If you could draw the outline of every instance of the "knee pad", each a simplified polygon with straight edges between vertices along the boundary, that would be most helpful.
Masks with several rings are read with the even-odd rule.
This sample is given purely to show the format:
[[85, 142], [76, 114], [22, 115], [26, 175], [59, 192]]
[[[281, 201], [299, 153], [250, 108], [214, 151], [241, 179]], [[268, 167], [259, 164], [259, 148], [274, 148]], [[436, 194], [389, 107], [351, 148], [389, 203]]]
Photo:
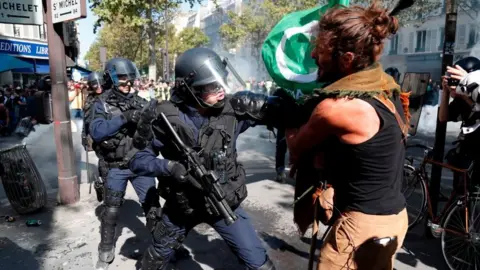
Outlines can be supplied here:
[[104, 208], [102, 215], [102, 222], [104, 222], [110, 224], [115, 224], [118, 218], [120, 208], [118, 207], [108, 207], [108, 206]]
[[104, 201], [107, 208], [110, 207], [119, 207], [123, 204], [124, 200], [125, 192], [119, 191], [115, 191], [109, 188], [106, 188], [105, 191], [105, 197]]
[[158, 223], [157, 221], [153, 230], [153, 239], [154, 243], [158, 243], [166, 247], [168, 247], [175, 250], [181, 247], [182, 243], [185, 238], [185, 235], [171, 228], [166, 224], [165, 224], [163, 220], [159, 220]]

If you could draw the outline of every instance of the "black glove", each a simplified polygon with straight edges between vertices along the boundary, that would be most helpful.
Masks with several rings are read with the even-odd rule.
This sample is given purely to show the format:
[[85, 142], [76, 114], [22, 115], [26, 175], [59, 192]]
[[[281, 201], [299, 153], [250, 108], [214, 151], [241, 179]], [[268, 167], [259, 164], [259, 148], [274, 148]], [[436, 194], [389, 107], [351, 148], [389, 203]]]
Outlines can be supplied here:
[[178, 183], [182, 184], [186, 183], [189, 179], [190, 176], [188, 174], [186, 169], [182, 164], [177, 162], [169, 161], [167, 168], [170, 173], [170, 174]]
[[128, 122], [136, 123], [140, 120], [141, 114], [141, 112], [137, 110], [130, 110], [123, 112], [123, 115], [127, 121]]

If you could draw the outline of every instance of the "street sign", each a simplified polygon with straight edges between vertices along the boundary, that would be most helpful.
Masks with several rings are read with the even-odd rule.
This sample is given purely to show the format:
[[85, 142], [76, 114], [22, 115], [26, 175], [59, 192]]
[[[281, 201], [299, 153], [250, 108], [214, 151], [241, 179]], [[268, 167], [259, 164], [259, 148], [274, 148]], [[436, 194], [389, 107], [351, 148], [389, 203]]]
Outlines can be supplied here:
[[0, 1], [0, 23], [15, 24], [42, 25], [44, 24], [43, 15], [42, 0], [11, 0], [7, 1]]
[[51, 0], [50, 3], [53, 24], [61, 22], [69, 21], [74, 20], [81, 18], [85, 18], [87, 15], [86, 4], [86, 0]]

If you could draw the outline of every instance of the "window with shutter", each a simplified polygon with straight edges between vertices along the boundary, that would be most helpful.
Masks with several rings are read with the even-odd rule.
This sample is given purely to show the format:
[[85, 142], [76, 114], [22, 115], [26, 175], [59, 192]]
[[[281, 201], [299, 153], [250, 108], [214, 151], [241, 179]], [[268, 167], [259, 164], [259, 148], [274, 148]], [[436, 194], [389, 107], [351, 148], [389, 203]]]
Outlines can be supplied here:
[[20, 28], [21, 30], [21, 25], [13, 25], [14, 32], [14, 36], [16, 37], [20, 37], [21, 36], [21, 32]]
[[465, 45], [466, 37], [466, 25], [464, 24], [458, 26], [457, 39], [457, 47], [463, 47], [464, 43]]
[[438, 48], [439, 51], [443, 51], [444, 43], [445, 33], [445, 29], [446, 28], [442, 27], [440, 29], [440, 36]]
[[430, 49], [431, 47], [430, 51], [434, 52], [438, 51], [437, 40], [437, 31], [439, 30], [431, 30], [431, 38]]
[[403, 39], [402, 41], [403, 36], [402, 33], [398, 33], [397, 36], [398, 34], [398, 46], [397, 50], [398, 54], [401, 54], [402, 53], [404, 48], [403, 47]]
[[409, 37], [408, 53], [413, 53], [414, 51], [414, 32], [410, 32]]
[[476, 44], [477, 32], [477, 26], [474, 24], [470, 24], [469, 27], [469, 32], [468, 39], [467, 48], [471, 48]]
[[431, 35], [432, 30], [428, 30], [424, 33], [426, 33], [426, 35], [424, 47], [425, 48], [424, 51], [430, 51]]
[[31, 31], [32, 26], [30, 25], [24, 25], [23, 28], [24, 29], [23, 33], [23, 37], [25, 38], [32, 39], [33, 37]]

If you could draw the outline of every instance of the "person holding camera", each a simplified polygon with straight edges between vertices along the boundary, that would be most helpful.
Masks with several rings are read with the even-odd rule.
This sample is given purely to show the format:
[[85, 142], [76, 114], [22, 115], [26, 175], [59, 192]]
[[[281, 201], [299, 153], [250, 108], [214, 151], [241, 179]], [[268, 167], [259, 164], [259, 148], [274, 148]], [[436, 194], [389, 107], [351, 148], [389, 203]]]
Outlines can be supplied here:
[[[466, 91], [462, 91], [463, 88], [468, 88], [465, 84], [467, 77], [473, 72], [480, 70], [480, 60], [474, 57], [466, 57], [456, 62], [453, 67], [447, 67], [447, 75], [442, 77], [442, 88], [443, 90], [441, 103], [439, 111], [439, 122], [462, 122], [462, 127], [458, 139], [457, 147], [448, 153], [446, 159], [452, 165], [458, 168], [468, 169], [472, 161], [476, 161], [472, 177], [474, 181], [479, 177], [477, 175], [480, 171], [480, 156], [476, 150], [480, 148], [480, 129], [472, 129], [468, 128], [474, 126], [480, 118], [479, 113], [474, 110], [476, 103], [472, 98], [472, 95]], [[461, 175], [454, 174], [454, 188], [458, 187], [459, 191], [464, 190], [458, 186]], [[449, 103], [450, 97], [454, 99]], [[448, 106], [441, 106], [448, 103]]]

